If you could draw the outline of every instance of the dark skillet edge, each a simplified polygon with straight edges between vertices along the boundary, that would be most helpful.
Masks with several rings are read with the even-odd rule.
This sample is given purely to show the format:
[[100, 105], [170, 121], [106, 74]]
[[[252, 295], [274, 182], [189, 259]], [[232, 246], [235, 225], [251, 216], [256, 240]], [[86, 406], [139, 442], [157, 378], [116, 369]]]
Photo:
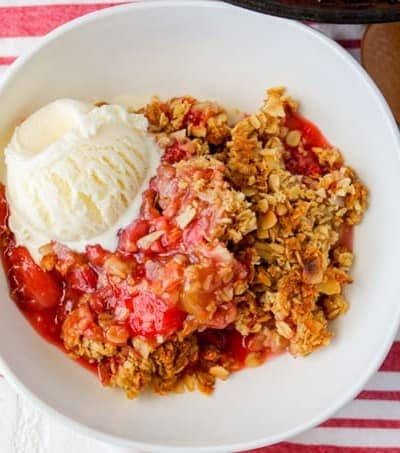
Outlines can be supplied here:
[[308, 7], [284, 5], [276, 1], [260, 0], [226, 0], [226, 2], [240, 7], [267, 14], [293, 19], [326, 23], [357, 24], [393, 22], [400, 21], [400, 5], [390, 5], [384, 8], [376, 9], [368, 9], [364, 8], [354, 9], [342, 9], [334, 8], [330, 9], [318, 7]]

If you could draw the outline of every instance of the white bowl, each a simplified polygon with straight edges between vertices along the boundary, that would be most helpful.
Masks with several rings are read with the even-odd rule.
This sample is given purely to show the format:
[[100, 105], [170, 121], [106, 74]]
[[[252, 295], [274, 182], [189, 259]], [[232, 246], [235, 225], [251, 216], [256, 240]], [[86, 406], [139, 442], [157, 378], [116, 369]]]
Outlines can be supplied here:
[[318, 124], [331, 142], [339, 146], [370, 189], [370, 207], [355, 236], [356, 264], [353, 271], [355, 283], [347, 292], [351, 302], [350, 311], [334, 325], [336, 336], [330, 346], [304, 359], [294, 359], [286, 354], [259, 368], [242, 371], [220, 384], [211, 398], [195, 393], [164, 397], [145, 395], [133, 401], [126, 400], [122, 392], [102, 388], [96, 378], [39, 337], [7, 296], [5, 277], [1, 274], [0, 352], [8, 379], [47, 413], [96, 438], [126, 446], [165, 452], [207, 451], [212, 452], [243, 449], [273, 443], [294, 435], [326, 419], [356, 394], [382, 361], [394, 337], [400, 318], [398, 263], [400, 255], [400, 212], [397, 198], [400, 192], [398, 131], [387, 106], [374, 85], [357, 63], [334, 43], [301, 24], [257, 14], [216, 3], [201, 2], [162, 1], [112, 8], [77, 20], [50, 34], [33, 53], [19, 60], [10, 70], [0, 89], [0, 130], [4, 135], [20, 118], [57, 97], [106, 98], [128, 93], [143, 97], [156, 93], [164, 97], [188, 93], [252, 112], [260, 105], [267, 87], [285, 84], [293, 96], [301, 101], [302, 113]]

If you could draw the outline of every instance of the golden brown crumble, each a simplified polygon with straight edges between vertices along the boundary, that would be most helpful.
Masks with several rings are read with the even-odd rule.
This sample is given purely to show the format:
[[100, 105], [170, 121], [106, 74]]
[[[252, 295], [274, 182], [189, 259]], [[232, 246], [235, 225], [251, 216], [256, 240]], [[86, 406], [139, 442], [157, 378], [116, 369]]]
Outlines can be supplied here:
[[[188, 96], [163, 102], [156, 98], [143, 110], [149, 121], [151, 131], [160, 145], [167, 149], [176, 143], [200, 166], [207, 167], [223, 164], [226, 184], [222, 201], [217, 190], [208, 190], [202, 194], [211, 203], [222, 203], [221, 207], [226, 213], [226, 224], [219, 225], [223, 240], [229, 243], [231, 252], [238, 254], [246, 248], [250, 254], [251, 279], [248, 286], [236, 291], [237, 313], [232, 325], [248, 340], [250, 353], [246, 358], [245, 365], [254, 366], [263, 362], [264, 358], [260, 351], [267, 349], [272, 352], [288, 351], [292, 354], [304, 356], [330, 343], [332, 336], [328, 323], [345, 312], [349, 306], [343, 291], [344, 285], [352, 282], [349, 272], [353, 262], [353, 254], [343, 238], [345, 230], [360, 222], [367, 205], [367, 191], [352, 168], [346, 165], [339, 150], [332, 147], [314, 147], [312, 151], [324, 172], [319, 175], [303, 175], [290, 173], [285, 163], [293, 147], [304, 153], [301, 131], [288, 129], [286, 122], [288, 111], [295, 112], [298, 106], [281, 88], [270, 90], [262, 108], [256, 113], [244, 117], [231, 128], [228, 123], [228, 116], [223, 108], [212, 102], [201, 102]], [[130, 344], [121, 347], [93, 338], [85, 338], [79, 331], [64, 344], [75, 355], [85, 357], [99, 364], [100, 375], [105, 384], [124, 389], [129, 397], [134, 397], [147, 385], [160, 394], [198, 388], [207, 393], [211, 392], [216, 379], [226, 379], [239, 365], [216, 344], [202, 342], [196, 323], [189, 320], [181, 331], [161, 345], [151, 345], [134, 338]], [[175, 220], [182, 229], [192, 220], [195, 207], [183, 210]], [[176, 163], [177, 171], [185, 166], [185, 161]], [[202, 192], [201, 180], [192, 182]]]

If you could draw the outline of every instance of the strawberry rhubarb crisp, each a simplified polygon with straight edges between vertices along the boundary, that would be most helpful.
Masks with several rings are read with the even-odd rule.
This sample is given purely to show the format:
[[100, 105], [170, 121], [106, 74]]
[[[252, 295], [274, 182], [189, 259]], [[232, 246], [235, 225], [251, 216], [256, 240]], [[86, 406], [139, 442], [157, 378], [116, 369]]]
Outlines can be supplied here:
[[[231, 373], [244, 367], [260, 365], [273, 354], [287, 352], [295, 356], [303, 356], [331, 342], [329, 322], [345, 312], [348, 306], [343, 290], [352, 279], [349, 273], [353, 262], [352, 243], [353, 226], [359, 223], [366, 208], [367, 191], [352, 168], [346, 165], [340, 152], [326, 141], [316, 127], [297, 113], [297, 104], [280, 89], [271, 89], [260, 111], [240, 118], [232, 125], [225, 110], [215, 103], [184, 96], [164, 102], [156, 99], [135, 114], [146, 120], [147, 131], [162, 153], [151, 179], [143, 182], [137, 214], [117, 230], [114, 248], [98, 241], [81, 248], [74, 246], [73, 226], [67, 228], [68, 241], [64, 242], [57, 237], [40, 247], [39, 258], [32, 256], [13, 229], [13, 210], [8, 188], [2, 192], [1, 212], [3, 261], [8, 277], [12, 297], [37, 331], [47, 339], [61, 346], [68, 354], [95, 369], [103, 385], [122, 388], [131, 399], [148, 387], [161, 394], [185, 389], [212, 392], [216, 379], [226, 379]], [[130, 195], [129, 180], [138, 178], [136, 161], [120, 151], [132, 145], [123, 141], [115, 155], [102, 157], [103, 165], [126, 165], [127, 170], [117, 182]], [[105, 170], [91, 175], [97, 180], [99, 197], [88, 206], [93, 210], [103, 202], [102, 181]], [[110, 203], [129, 204], [125, 193]], [[43, 222], [52, 214], [41, 206]], [[57, 181], [42, 169], [41, 177]], [[79, 214], [85, 219], [89, 208]], [[88, 201], [84, 193], [80, 203]], [[99, 153], [104, 151], [93, 148], [91, 152]]]

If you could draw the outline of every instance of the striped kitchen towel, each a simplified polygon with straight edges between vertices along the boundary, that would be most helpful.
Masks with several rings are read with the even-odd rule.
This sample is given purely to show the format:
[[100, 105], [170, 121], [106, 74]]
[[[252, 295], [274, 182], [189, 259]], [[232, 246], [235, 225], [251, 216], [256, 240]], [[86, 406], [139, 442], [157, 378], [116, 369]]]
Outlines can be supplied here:
[[[400, 333], [399, 333], [384, 363], [356, 399], [346, 406], [325, 423], [286, 442], [256, 450], [253, 452], [266, 453], [365, 453], [369, 452], [380, 453], [391, 453], [400, 452]], [[60, 4], [53, 0], [0, 0], [0, 77], [15, 60], [33, 46], [42, 36], [58, 26], [81, 15], [114, 5], [116, 2], [98, 0], [94, 2], [83, 0], [71, 0], [66, 4]], [[360, 59], [360, 41], [364, 30], [363, 26], [309, 24], [336, 40], [348, 50], [356, 59]], [[2, 443], [2, 433], [0, 428], [0, 451], [9, 452]], [[91, 452], [90, 444], [85, 444], [85, 453]], [[47, 451], [60, 451], [54, 442], [53, 448]], [[5, 391], [5, 383], [0, 386], [0, 391]], [[98, 451], [93, 440], [93, 452]], [[40, 435], [36, 435], [40, 444]], [[1, 411], [0, 419], [5, 412]], [[0, 401], [3, 399], [0, 393]], [[10, 388], [6, 391], [12, 392]]]

